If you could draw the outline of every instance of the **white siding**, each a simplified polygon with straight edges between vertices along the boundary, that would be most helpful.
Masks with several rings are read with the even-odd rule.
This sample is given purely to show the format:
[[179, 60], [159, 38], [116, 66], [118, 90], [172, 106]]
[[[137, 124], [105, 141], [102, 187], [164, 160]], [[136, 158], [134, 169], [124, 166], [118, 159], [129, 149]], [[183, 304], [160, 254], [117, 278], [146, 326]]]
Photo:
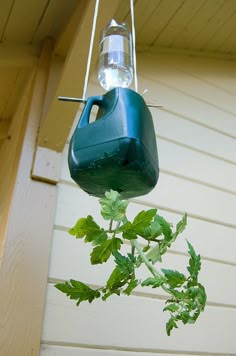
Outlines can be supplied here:
[[[113, 356], [147, 356], [153, 354], [160, 355], [236, 355], [235, 329], [236, 317], [236, 223], [235, 219], [236, 203], [236, 99], [235, 95], [236, 77], [232, 77], [226, 61], [169, 55], [141, 54], [139, 60], [140, 93], [147, 87], [146, 102], [164, 105], [162, 109], [152, 109], [158, 147], [161, 173], [157, 186], [150, 194], [134, 199], [128, 210], [129, 217], [135, 216], [139, 210], [154, 206], [169, 220], [176, 223], [184, 211], [188, 213], [188, 228], [175, 244], [164, 259], [164, 266], [182, 270], [187, 262], [185, 238], [189, 239], [202, 257], [202, 266], [201, 279], [207, 290], [208, 300], [206, 309], [195, 325], [186, 326], [174, 331], [171, 337], [165, 336], [165, 323], [167, 316], [162, 311], [164, 304], [165, 294], [158, 290], [140, 288], [130, 297], [113, 297], [105, 303], [98, 301], [91, 305], [83, 303], [79, 308], [53, 287], [53, 282], [73, 278], [78, 279], [95, 286], [100, 286], [105, 282], [113, 262], [99, 266], [90, 266], [89, 261], [90, 248], [67, 234], [67, 230], [81, 217], [91, 214], [101, 223], [97, 198], [90, 197], [78, 188], [70, 178], [67, 165], [68, 143], [64, 149], [60, 183], [58, 187], [58, 200], [49, 273], [48, 288], [41, 351], [40, 356], [98, 356], [102, 355]], [[97, 94], [101, 91], [96, 84], [95, 77], [90, 84], [89, 95]], [[140, 275], [144, 276], [146, 272], [142, 270]], [[230, 68], [234, 68], [231, 61]]]

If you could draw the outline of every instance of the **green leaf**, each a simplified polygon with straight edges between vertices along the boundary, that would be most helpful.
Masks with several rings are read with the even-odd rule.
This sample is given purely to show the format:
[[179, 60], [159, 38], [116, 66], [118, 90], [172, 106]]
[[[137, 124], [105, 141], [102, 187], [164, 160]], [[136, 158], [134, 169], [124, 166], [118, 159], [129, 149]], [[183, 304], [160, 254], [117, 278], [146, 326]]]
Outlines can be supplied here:
[[126, 289], [124, 290], [124, 294], [129, 295], [130, 295], [135, 288], [139, 285], [139, 280], [135, 279], [131, 279]]
[[135, 232], [137, 234], [142, 233], [144, 228], [150, 225], [151, 222], [156, 214], [157, 209], [150, 209], [146, 211], [141, 211], [134, 219], [132, 224], [132, 228]]
[[154, 217], [156, 213], [156, 209], [150, 209], [146, 211], [141, 211], [134, 219], [132, 223], [128, 221], [128, 222], [121, 226], [118, 230], [118, 232], [123, 232], [123, 238], [129, 240], [136, 239], [138, 235], [142, 236], [144, 233], [145, 228], [147, 228], [150, 224]]
[[123, 238], [128, 240], [137, 239], [137, 236], [135, 232], [132, 227], [132, 223], [128, 221], [124, 224], [118, 229], [118, 233], [121, 232], [123, 232], [122, 236]]
[[114, 290], [116, 290], [121, 287], [125, 284], [126, 284], [128, 275], [118, 267], [115, 267], [115, 268], [111, 274], [108, 280], [106, 285], [107, 289]]
[[149, 251], [151, 247], [150, 246], [149, 244], [144, 247], [143, 248], [143, 252], [145, 252]]
[[154, 222], [159, 224], [161, 226], [162, 232], [164, 236], [167, 241], [171, 240], [172, 236], [171, 224], [165, 220], [162, 216], [158, 215], [156, 215], [154, 219]]
[[157, 262], [161, 262], [162, 260], [160, 252], [160, 249], [158, 243], [155, 247], [151, 248], [147, 254], [146, 255], [149, 261], [150, 260], [154, 265]]
[[77, 300], [77, 306], [83, 301], [87, 301], [90, 303], [95, 299], [100, 297], [101, 293], [97, 290], [94, 290], [85, 284], [79, 281], [73, 280], [72, 279], [68, 282], [57, 284], [55, 286], [56, 288], [71, 298], [69, 299], [73, 299]]
[[187, 268], [189, 272], [192, 279], [193, 283], [196, 283], [198, 279], [198, 275], [201, 268], [201, 259], [200, 255], [197, 255], [192, 245], [187, 240], [187, 242], [189, 249], [188, 254], [189, 252], [190, 257], [189, 261], [189, 265]]
[[170, 336], [171, 330], [174, 328], [178, 328], [178, 327], [174, 318], [171, 317], [166, 324], [166, 331], [168, 336]]
[[74, 227], [69, 230], [69, 233], [76, 236], [76, 238], [81, 238], [85, 237], [85, 242], [94, 242], [92, 243], [96, 245], [96, 244], [101, 243], [107, 240], [107, 235], [103, 229], [99, 227], [90, 215], [85, 218], [83, 218], [79, 219]]
[[161, 286], [161, 285], [165, 283], [165, 279], [158, 276], [154, 277], [150, 277], [144, 280], [141, 284], [143, 286], [152, 286], [152, 288], [156, 288]]
[[126, 219], [126, 210], [129, 203], [129, 201], [127, 200], [121, 200], [121, 196], [118, 192], [111, 190], [110, 191], [105, 193], [105, 197], [100, 199], [99, 202], [101, 206], [101, 214], [105, 220], [113, 220], [118, 222], [123, 221]]
[[107, 240], [102, 244], [94, 248], [91, 254], [90, 255], [91, 264], [93, 265], [96, 264], [101, 264], [107, 261], [113, 252], [120, 249], [122, 242], [119, 238], [113, 238], [108, 240]]
[[185, 213], [182, 219], [178, 222], [176, 226], [176, 230], [174, 234], [173, 232], [173, 239], [175, 240], [179, 234], [183, 232], [185, 229], [187, 225], [187, 214]]
[[164, 274], [168, 284], [169, 284], [171, 288], [179, 287], [183, 285], [186, 280], [186, 277], [181, 273], [177, 271], [173, 270], [165, 269], [161, 269], [161, 270]]
[[132, 259], [133, 255], [129, 255], [129, 257], [126, 257], [122, 255], [117, 251], [114, 251], [113, 254], [115, 258], [115, 262], [116, 264], [124, 274], [128, 275], [134, 271], [134, 266], [136, 258], [135, 257], [133, 261]]
[[175, 303], [170, 303], [170, 304], [166, 306], [163, 310], [163, 311], [167, 311], [174, 312], [178, 311], [180, 307], [179, 304]]

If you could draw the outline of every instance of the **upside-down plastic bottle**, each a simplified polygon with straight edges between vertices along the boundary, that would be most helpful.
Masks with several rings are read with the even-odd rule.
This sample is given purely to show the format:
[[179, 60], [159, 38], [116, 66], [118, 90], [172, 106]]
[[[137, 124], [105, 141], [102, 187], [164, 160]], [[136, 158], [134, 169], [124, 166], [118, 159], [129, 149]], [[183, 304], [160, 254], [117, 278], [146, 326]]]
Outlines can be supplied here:
[[124, 23], [118, 24], [113, 18], [108, 25], [103, 31], [101, 36], [99, 60], [98, 79], [101, 85], [104, 89], [108, 91], [116, 87], [128, 88], [132, 82], [133, 76], [133, 69], [132, 46], [131, 35], [126, 24]]

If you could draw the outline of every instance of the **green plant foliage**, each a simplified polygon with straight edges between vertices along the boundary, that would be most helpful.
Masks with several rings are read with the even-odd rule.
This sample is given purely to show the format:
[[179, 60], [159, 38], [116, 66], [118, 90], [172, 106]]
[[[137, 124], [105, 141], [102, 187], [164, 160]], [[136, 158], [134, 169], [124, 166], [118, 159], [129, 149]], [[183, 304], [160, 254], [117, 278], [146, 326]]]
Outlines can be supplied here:
[[[109, 220], [109, 227], [106, 231], [96, 223], [90, 215], [85, 218], [80, 218], [69, 233], [79, 239], [84, 238], [84, 243], [91, 243], [93, 247], [90, 257], [91, 265], [106, 263], [111, 256], [114, 260], [115, 266], [104, 286], [94, 289], [79, 281], [71, 280], [55, 285], [57, 289], [64, 293], [71, 299], [77, 300], [77, 306], [83, 301], [91, 302], [98, 298], [105, 300], [113, 295], [130, 295], [137, 286], [157, 288], [162, 288], [168, 296], [163, 310], [170, 312], [170, 317], [166, 325], [166, 331], [169, 336], [173, 328], [178, 328], [179, 322], [193, 324], [204, 309], [206, 302], [206, 295], [205, 288], [199, 283], [198, 278], [201, 267], [201, 256], [197, 255], [192, 245], [187, 240], [189, 259], [189, 263], [187, 267], [187, 275], [175, 270], [167, 269], [158, 269], [157, 264], [162, 262], [162, 257], [187, 226], [187, 214], [178, 222], [174, 232], [172, 225], [161, 216], [157, 214], [157, 209], [150, 209], [146, 211], [142, 211], [131, 221], [127, 220], [126, 211], [129, 202], [121, 199], [120, 193], [111, 190], [105, 193], [105, 197], [99, 200], [101, 207], [101, 214], [105, 220]], [[145, 265], [150, 272], [150, 276], [143, 281], [136, 278], [136, 271], [141, 265]], [[131, 246], [131, 252], [123, 256], [120, 251], [121, 246], [126, 239]], [[116, 227], [112, 228], [115, 221]]]

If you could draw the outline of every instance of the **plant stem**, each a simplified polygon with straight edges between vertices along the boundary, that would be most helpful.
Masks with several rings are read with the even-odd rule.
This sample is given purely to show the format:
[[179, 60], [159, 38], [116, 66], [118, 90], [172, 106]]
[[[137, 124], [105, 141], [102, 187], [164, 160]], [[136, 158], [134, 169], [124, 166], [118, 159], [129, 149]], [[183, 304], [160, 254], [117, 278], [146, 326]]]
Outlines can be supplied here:
[[109, 232], [112, 232], [112, 229], [113, 219], [110, 219], [109, 228]]
[[137, 251], [141, 257], [146, 266], [155, 278], [157, 275], [158, 277], [162, 277], [149, 261], [142, 249], [142, 248], [138, 242], [136, 241], [138, 240], [133, 239], [132, 241], [131, 239], [131, 244]]
[[[132, 239], [134, 240], [130, 240], [131, 244], [137, 251], [141, 257], [146, 266], [155, 278], [156, 277], [163, 278], [163, 277], [155, 268], [150, 262], [145, 254], [142, 249], [142, 248], [136, 239]], [[168, 293], [169, 295], [170, 293], [170, 292], [168, 288], [163, 285], [161, 285], [162, 289]]]

